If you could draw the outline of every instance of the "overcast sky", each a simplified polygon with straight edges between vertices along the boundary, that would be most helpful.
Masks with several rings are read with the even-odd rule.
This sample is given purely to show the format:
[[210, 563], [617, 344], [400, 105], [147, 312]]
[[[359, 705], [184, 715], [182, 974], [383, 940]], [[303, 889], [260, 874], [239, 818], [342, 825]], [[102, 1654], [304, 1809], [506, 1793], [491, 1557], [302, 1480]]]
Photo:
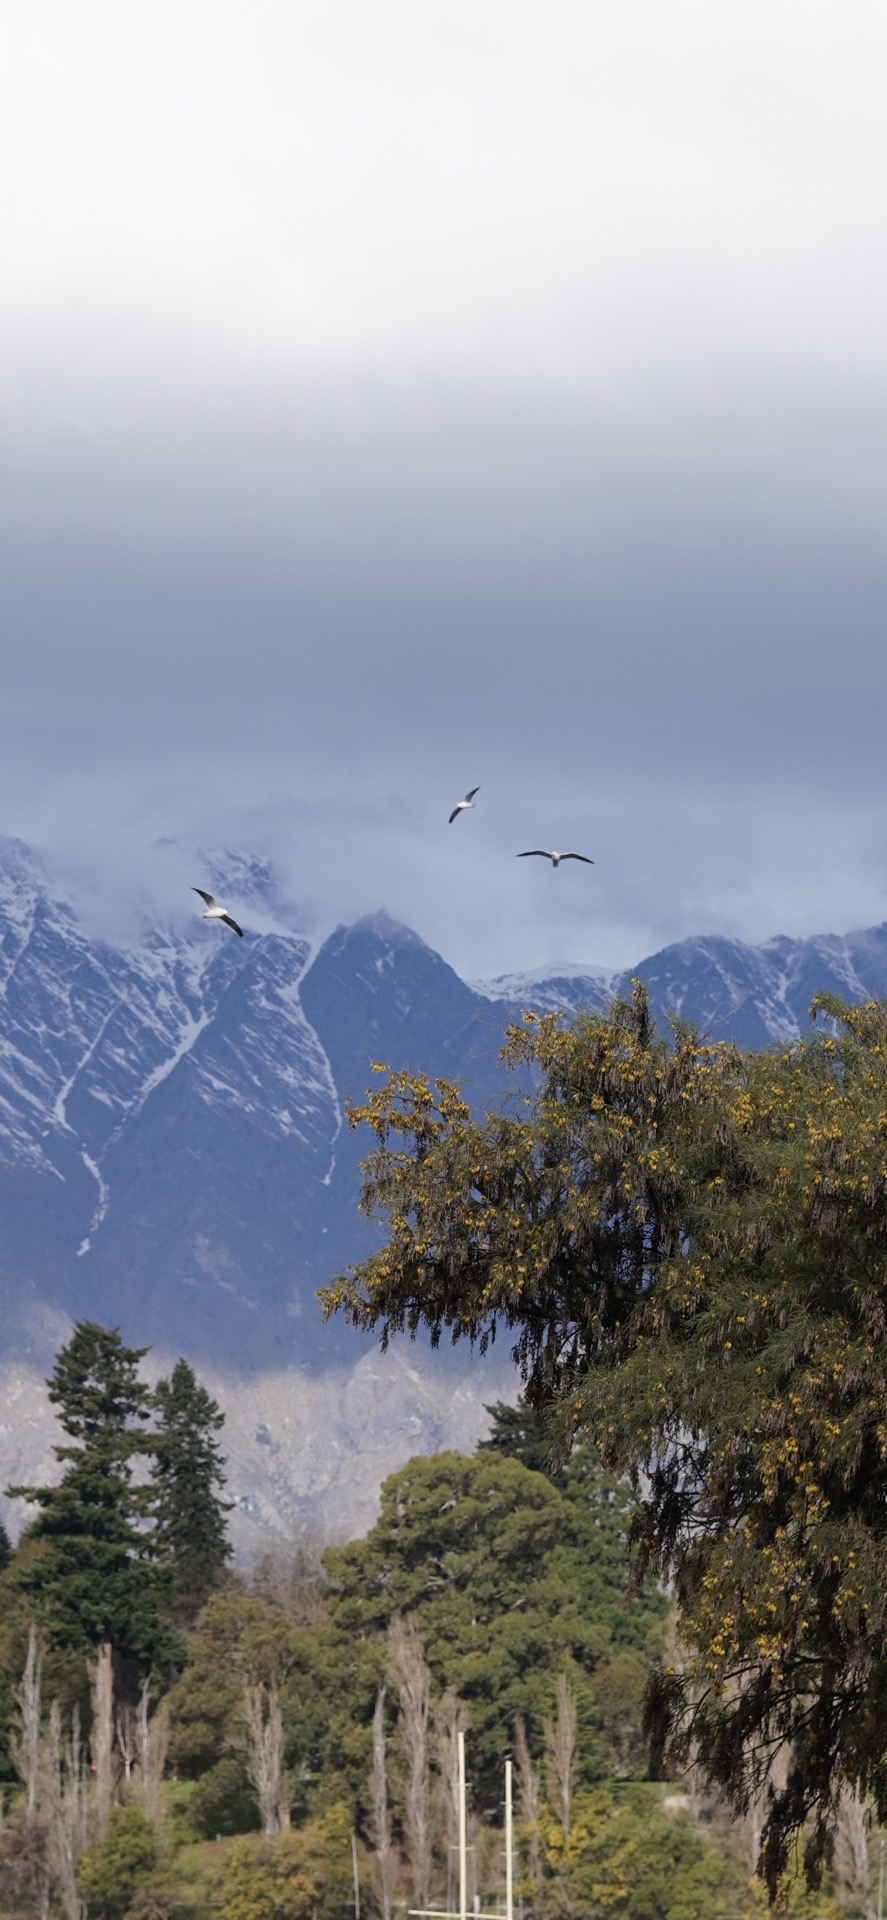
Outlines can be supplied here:
[[[158, 840], [269, 853], [316, 932], [381, 906], [407, 921], [469, 977], [562, 961], [623, 965], [684, 934], [841, 931], [887, 918], [885, 535], [887, 427], [887, 15], [876, 0], [742, 0], [289, 0], [7, 1], [0, 75], [0, 167], [4, 184], [0, 329], [0, 541], [4, 578], [0, 826], [44, 847], [99, 918], [185, 881], [151, 852]], [[594, 868], [514, 860], [534, 844], [586, 851]], [[478, 808], [447, 826], [453, 802], [479, 782]]]

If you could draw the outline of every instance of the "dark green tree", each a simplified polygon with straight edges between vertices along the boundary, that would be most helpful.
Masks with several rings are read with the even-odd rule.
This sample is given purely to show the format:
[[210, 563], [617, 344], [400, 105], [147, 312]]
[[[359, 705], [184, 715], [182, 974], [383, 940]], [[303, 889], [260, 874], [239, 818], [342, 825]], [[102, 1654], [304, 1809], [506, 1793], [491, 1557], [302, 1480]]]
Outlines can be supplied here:
[[[815, 1880], [828, 1853], [843, 1784], [873, 1799], [879, 1820], [887, 1820], [887, 1184], [887, 1006], [817, 1002], [828, 1023], [800, 1044], [756, 1055], [705, 1041], [682, 1024], [657, 1037], [643, 986], [636, 982], [632, 999], [566, 1027], [555, 1018], [528, 1016], [507, 1042], [511, 1064], [535, 1072], [536, 1091], [523, 1107], [474, 1119], [454, 1086], [395, 1072], [351, 1115], [376, 1135], [365, 1169], [364, 1208], [386, 1224], [385, 1244], [329, 1290], [325, 1303], [384, 1336], [421, 1327], [480, 1345], [509, 1333], [532, 1405], [550, 1410], [567, 1453], [579, 1430], [613, 1469], [635, 1474], [642, 1497], [633, 1536], [639, 1564], [672, 1581], [693, 1658], [660, 1676], [649, 1703], [650, 1732], [662, 1758], [690, 1752], [739, 1809], [770, 1786], [763, 1859], [771, 1891], [786, 1866], [793, 1836], [807, 1825], [807, 1870]], [[778, 1754], [792, 1756], [785, 1786], [770, 1771]]]
[[157, 1657], [166, 1643], [159, 1616], [160, 1580], [150, 1558], [149, 1492], [134, 1481], [133, 1465], [152, 1445], [144, 1430], [150, 1411], [150, 1392], [137, 1373], [146, 1349], [131, 1349], [123, 1345], [118, 1331], [81, 1321], [58, 1356], [48, 1386], [68, 1442], [53, 1449], [65, 1469], [57, 1487], [9, 1487], [9, 1497], [24, 1498], [39, 1509], [3, 1579], [34, 1612], [51, 1644], [87, 1652], [108, 1638], [121, 1659], [145, 1662]]
[[221, 1498], [224, 1476], [221, 1452], [216, 1439], [225, 1417], [205, 1389], [199, 1385], [190, 1366], [181, 1358], [168, 1379], [159, 1380], [152, 1402], [156, 1418], [151, 1473], [154, 1492], [154, 1552], [170, 1573], [169, 1604], [174, 1621], [181, 1626], [191, 1623], [219, 1581], [232, 1550], [226, 1538], [225, 1516], [232, 1505]]
[[[395, 1614], [414, 1619], [422, 1630], [427, 1659], [438, 1693], [451, 1686], [470, 1709], [472, 1769], [494, 1800], [500, 1791], [502, 1755], [511, 1745], [515, 1715], [523, 1716], [537, 1750], [541, 1749], [543, 1720], [551, 1714], [558, 1675], [567, 1667], [579, 1693], [584, 1768], [589, 1779], [603, 1770], [604, 1753], [596, 1731], [598, 1717], [588, 1683], [597, 1666], [619, 1652], [635, 1652], [646, 1663], [660, 1649], [666, 1605], [654, 1588], [627, 1601], [629, 1490], [609, 1474], [600, 1476], [598, 1503], [581, 1473], [567, 1495], [514, 1460], [489, 1451], [471, 1458], [451, 1452], [414, 1460], [384, 1483], [380, 1517], [366, 1538], [323, 1556], [334, 1589], [327, 1601], [332, 1629], [350, 1658], [362, 1641], [376, 1644]], [[367, 1669], [368, 1697], [357, 1712], [371, 1718], [377, 1678]]]
[[8, 1566], [12, 1558], [12, 1547], [6, 1527], [0, 1521], [0, 1574]]
[[244, 1745], [244, 1683], [282, 1686], [295, 1661], [299, 1635], [280, 1608], [236, 1587], [212, 1596], [203, 1609], [188, 1643], [184, 1669], [168, 1696], [172, 1732], [170, 1757], [178, 1772], [189, 1778], [203, 1775], [230, 1746]]
[[492, 1420], [490, 1435], [480, 1445], [480, 1451], [493, 1450], [516, 1459], [527, 1468], [544, 1474], [562, 1487], [565, 1481], [564, 1461], [554, 1458], [554, 1449], [542, 1414], [521, 1397], [515, 1406], [500, 1401], [485, 1407]]

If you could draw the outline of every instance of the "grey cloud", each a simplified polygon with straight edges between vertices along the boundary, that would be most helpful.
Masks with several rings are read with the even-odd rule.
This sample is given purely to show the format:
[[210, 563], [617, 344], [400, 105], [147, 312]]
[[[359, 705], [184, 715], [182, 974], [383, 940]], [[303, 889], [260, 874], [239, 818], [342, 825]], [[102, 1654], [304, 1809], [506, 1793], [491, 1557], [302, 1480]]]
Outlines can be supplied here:
[[[881, 616], [885, 566], [877, 517], [879, 424], [833, 393], [774, 396], [768, 383], [716, 408], [661, 400], [647, 421], [578, 397], [375, 383], [222, 392], [197, 376], [186, 400], [180, 370], [154, 385], [81, 386], [74, 427], [48, 392], [44, 428], [6, 434], [0, 453], [7, 635], [0, 789], [5, 826], [55, 849], [111, 922], [129, 883], [163, 897], [171, 883], [146, 849], [165, 835], [196, 845], [245, 842], [274, 854], [313, 927], [386, 905], [473, 975], [568, 958], [618, 966], [680, 934], [714, 927], [755, 937], [883, 917], [881, 726], [887, 675]], [[597, 864], [586, 876], [528, 874], [513, 854], [536, 840], [587, 847]], [[481, 782], [478, 813], [447, 828], [453, 797]]]

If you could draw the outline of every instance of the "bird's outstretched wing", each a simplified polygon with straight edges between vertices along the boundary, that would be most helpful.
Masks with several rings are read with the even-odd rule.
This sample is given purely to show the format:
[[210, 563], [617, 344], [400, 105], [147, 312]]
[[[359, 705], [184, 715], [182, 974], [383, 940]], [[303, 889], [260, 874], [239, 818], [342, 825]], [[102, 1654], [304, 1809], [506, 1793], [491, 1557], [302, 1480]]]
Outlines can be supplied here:
[[515, 857], [533, 857], [537, 856], [552, 859], [552, 855], [549, 850], [541, 849], [529, 849], [520, 853]]
[[479, 787], [478, 786], [469, 790], [464, 797], [454, 808], [449, 817], [449, 824], [452, 824], [461, 811], [471, 806], [475, 795], [479, 791]]
[[574, 852], [565, 852], [560, 857], [561, 861], [569, 859], [578, 860], [588, 864], [594, 864], [594, 862], [590, 857]]
[[212, 894], [198, 887], [192, 887], [192, 890], [196, 892], [204, 901], [208, 907], [214, 908], [217, 904]]
[[224, 912], [218, 917], [239, 936], [243, 938], [243, 930], [227, 912]]

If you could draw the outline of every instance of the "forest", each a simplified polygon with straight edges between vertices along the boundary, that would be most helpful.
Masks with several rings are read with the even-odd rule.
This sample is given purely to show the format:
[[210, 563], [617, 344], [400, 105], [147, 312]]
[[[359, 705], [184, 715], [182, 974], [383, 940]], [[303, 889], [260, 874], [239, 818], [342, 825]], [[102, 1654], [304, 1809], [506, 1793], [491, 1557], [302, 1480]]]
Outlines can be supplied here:
[[[679, 1920], [755, 1913], [762, 1897], [752, 1878], [755, 1822], [734, 1823], [690, 1775], [676, 1783], [651, 1776], [642, 1721], [646, 1684], [674, 1632], [670, 1606], [656, 1581], [631, 1583], [631, 1487], [581, 1444], [560, 1467], [551, 1463], [542, 1423], [527, 1405], [491, 1407], [491, 1438], [474, 1453], [415, 1458], [383, 1485], [379, 1518], [366, 1537], [343, 1546], [272, 1554], [246, 1574], [230, 1570], [218, 1410], [183, 1360], [151, 1393], [139, 1377], [144, 1350], [125, 1348], [117, 1331], [82, 1322], [58, 1357], [48, 1387], [64, 1432], [57, 1486], [13, 1490], [35, 1509], [14, 1550], [0, 1542], [0, 1760], [4, 1813], [0, 1839], [0, 1914], [117, 1920], [301, 1920], [398, 1913], [454, 1901], [456, 1739], [463, 1729], [469, 1761], [469, 1906], [498, 1910], [504, 1881], [502, 1810], [504, 1756], [514, 1759], [518, 1897], [524, 1915]], [[815, 1899], [794, 1889], [797, 1912], [864, 1911], [851, 1820], [839, 1872]]]
[[449, 1082], [389, 1072], [350, 1117], [376, 1140], [364, 1163], [363, 1208], [383, 1226], [375, 1252], [326, 1290], [325, 1305], [388, 1338], [422, 1328], [481, 1347], [508, 1334], [524, 1389], [517, 1406], [493, 1406], [489, 1439], [473, 1453], [414, 1458], [382, 1485], [379, 1516], [365, 1537], [343, 1545], [303, 1541], [251, 1568], [234, 1568], [227, 1538], [221, 1413], [184, 1360], [150, 1389], [143, 1350], [125, 1347], [118, 1330], [79, 1322], [47, 1381], [61, 1427], [56, 1484], [7, 1489], [31, 1514], [14, 1546], [0, 1538], [0, 1915], [105, 1920], [335, 1920], [453, 1908], [456, 1750], [467, 1748], [472, 1912], [503, 1911], [505, 1762], [514, 1770], [516, 1901], [525, 1920], [743, 1920], [775, 1901], [796, 1915], [865, 1920], [882, 1908], [887, 1766], [884, 1726], [887, 1248], [887, 1008], [820, 1001], [811, 1037], [765, 1055], [706, 1040], [678, 1022], [657, 1036], [639, 983], [630, 1000], [572, 1023], [530, 1015], [509, 1036], [505, 1056], [522, 1071], [518, 1098], [478, 1119]]

